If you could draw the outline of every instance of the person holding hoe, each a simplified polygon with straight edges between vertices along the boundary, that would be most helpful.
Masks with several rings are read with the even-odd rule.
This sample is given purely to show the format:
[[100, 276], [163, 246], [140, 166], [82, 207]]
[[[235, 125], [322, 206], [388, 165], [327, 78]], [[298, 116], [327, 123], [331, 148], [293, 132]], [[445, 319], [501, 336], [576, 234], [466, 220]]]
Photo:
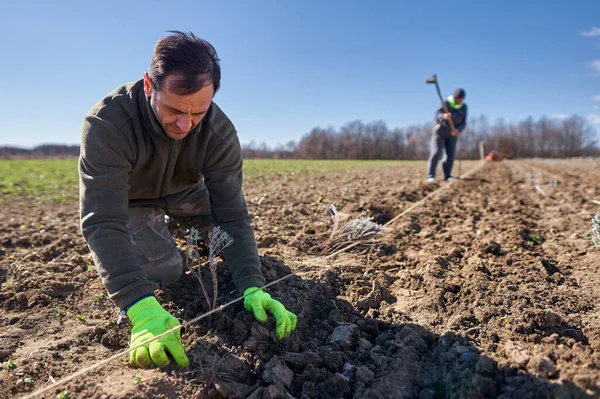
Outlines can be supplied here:
[[[149, 70], [140, 80], [120, 86], [94, 106], [85, 117], [82, 130], [79, 169], [81, 229], [109, 297], [127, 314], [132, 323], [130, 346], [137, 346], [179, 325], [179, 321], [161, 306], [154, 295], [154, 291], [178, 280], [184, 271], [183, 259], [167, 227], [165, 215], [186, 226], [206, 231], [209, 226], [218, 225], [233, 238], [233, 245], [224, 249], [223, 256], [238, 290], [245, 296], [244, 305], [261, 322], [267, 322], [269, 313], [276, 319], [276, 334], [279, 340], [288, 337], [296, 325], [296, 316], [260, 288], [264, 283], [256, 243], [242, 189], [242, 153], [236, 130], [227, 115], [212, 101], [220, 86], [221, 75], [219, 59], [213, 45], [191, 33], [172, 31], [156, 43]], [[130, 362], [137, 367], [166, 366], [170, 363], [168, 353], [179, 366], [190, 366], [178, 330], [130, 352]]]
[[456, 150], [459, 133], [463, 131], [466, 126], [467, 118], [467, 106], [464, 102], [466, 94], [464, 89], [459, 88], [454, 91], [453, 95], [449, 96], [436, 113], [435, 122], [431, 141], [430, 154], [428, 162], [428, 171], [427, 182], [432, 183], [436, 181], [435, 177], [437, 165], [444, 151], [445, 155], [442, 165], [443, 176], [445, 181], [453, 180], [452, 171]]

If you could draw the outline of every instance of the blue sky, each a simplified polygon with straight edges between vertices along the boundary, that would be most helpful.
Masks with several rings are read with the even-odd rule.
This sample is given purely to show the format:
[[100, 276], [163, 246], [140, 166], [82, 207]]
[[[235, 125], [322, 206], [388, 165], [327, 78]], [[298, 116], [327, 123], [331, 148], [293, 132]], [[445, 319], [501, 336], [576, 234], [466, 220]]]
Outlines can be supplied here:
[[222, 87], [215, 100], [235, 123], [242, 141], [273, 144], [296, 140], [316, 126], [340, 126], [356, 118], [365, 121], [383, 120], [392, 128], [431, 121], [437, 102], [434, 89], [423, 81], [436, 72], [445, 96], [458, 86], [465, 87], [471, 115], [485, 114], [492, 119], [518, 120], [530, 115], [534, 117], [579, 114], [589, 118], [600, 131], [600, 2], [595, 0], [566, 2], [531, 1], [368, 1], [339, 0], [299, 1], [286, 0], [158, 1], [24, 1], [3, 1], [0, 17], [0, 143], [29, 147], [41, 143], [78, 143], [83, 115], [102, 97], [121, 84], [141, 78], [148, 67], [155, 42], [170, 29], [190, 31], [214, 44], [222, 61]]

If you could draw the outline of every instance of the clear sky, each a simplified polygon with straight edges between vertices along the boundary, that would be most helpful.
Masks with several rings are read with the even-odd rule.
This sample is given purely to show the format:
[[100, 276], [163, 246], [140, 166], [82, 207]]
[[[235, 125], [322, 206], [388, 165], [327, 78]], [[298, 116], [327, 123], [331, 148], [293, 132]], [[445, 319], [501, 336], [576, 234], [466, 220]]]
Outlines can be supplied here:
[[29, 147], [42, 143], [78, 143], [83, 116], [102, 97], [121, 84], [141, 78], [149, 63], [155, 42], [169, 30], [191, 31], [214, 44], [222, 61], [222, 87], [215, 99], [236, 125], [242, 142], [284, 143], [299, 138], [314, 127], [338, 127], [352, 120], [383, 120], [392, 128], [431, 121], [437, 102], [434, 89], [423, 81], [436, 72], [445, 96], [458, 86], [465, 87], [471, 115], [486, 115], [511, 121], [531, 115], [535, 117], [579, 114], [588, 118], [600, 131], [600, 1], [477, 0], [445, 1], [262, 0], [128, 1], [0, 1], [0, 143]]

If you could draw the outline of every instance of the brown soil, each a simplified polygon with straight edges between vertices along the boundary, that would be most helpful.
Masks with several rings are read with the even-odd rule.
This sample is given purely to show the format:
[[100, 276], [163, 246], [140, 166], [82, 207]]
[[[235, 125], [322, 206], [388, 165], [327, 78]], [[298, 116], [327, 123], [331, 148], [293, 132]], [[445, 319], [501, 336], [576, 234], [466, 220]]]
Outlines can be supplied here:
[[[71, 398], [342, 398], [573, 398], [600, 397], [600, 273], [600, 249], [595, 249], [589, 237], [591, 218], [600, 208], [590, 200], [600, 200], [600, 166], [597, 161], [581, 161], [496, 162], [487, 164], [468, 179], [457, 182], [393, 224], [372, 246], [359, 246], [328, 261], [320, 257], [331, 226], [326, 208], [334, 202], [343, 219], [365, 214], [383, 224], [441, 185], [424, 185], [424, 163], [315, 174], [305, 173], [251, 180], [245, 189], [261, 255], [264, 274], [269, 282], [308, 265], [315, 266], [268, 289], [299, 317], [297, 330], [283, 343], [275, 339], [273, 321], [260, 326], [239, 302], [185, 329], [182, 337], [192, 364], [191, 369], [133, 369], [124, 357], [41, 396], [49, 399], [66, 390]], [[106, 297], [78, 228], [77, 203], [32, 205], [25, 200], [9, 200], [0, 209], [0, 362], [15, 361], [16, 369], [4, 363], [0, 372], [0, 397], [22, 397], [128, 347], [129, 321], [116, 325], [118, 310]], [[198, 281], [189, 273], [175, 285], [157, 294], [162, 304], [180, 319], [188, 320], [208, 311]], [[226, 267], [221, 263], [218, 268], [219, 305], [238, 296]], [[543, 185], [549, 196], [545, 198], [528, 185], [523, 173], [544, 170]], [[463, 162], [463, 171], [477, 164]], [[557, 178], [558, 186], [544, 185]]]

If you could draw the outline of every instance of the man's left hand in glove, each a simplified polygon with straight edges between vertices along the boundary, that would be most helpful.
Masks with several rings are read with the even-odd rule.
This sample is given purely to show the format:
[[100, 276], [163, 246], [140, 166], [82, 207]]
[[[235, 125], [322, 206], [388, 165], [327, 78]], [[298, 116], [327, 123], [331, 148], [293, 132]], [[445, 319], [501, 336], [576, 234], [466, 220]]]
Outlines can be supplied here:
[[283, 304], [271, 298], [271, 296], [258, 287], [249, 287], [243, 293], [245, 297], [244, 306], [248, 311], [252, 312], [257, 320], [262, 323], [266, 323], [268, 320], [267, 312], [274, 316], [276, 320], [276, 335], [279, 340], [289, 337], [290, 333], [296, 328], [297, 319], [296, 315], [286, 310]]

